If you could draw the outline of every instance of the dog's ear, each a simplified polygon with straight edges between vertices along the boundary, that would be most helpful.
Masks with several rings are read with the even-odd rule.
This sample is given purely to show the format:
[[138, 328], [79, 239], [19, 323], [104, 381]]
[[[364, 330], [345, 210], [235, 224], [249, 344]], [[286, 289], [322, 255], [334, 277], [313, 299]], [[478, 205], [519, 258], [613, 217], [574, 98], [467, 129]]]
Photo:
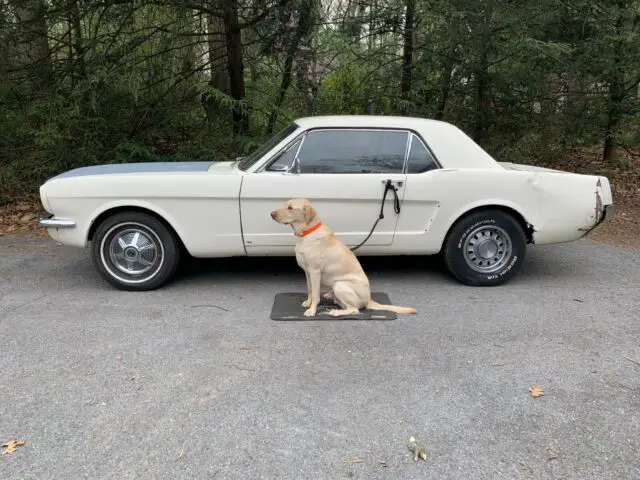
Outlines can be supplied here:
[[303, 206], [305, 222], [310, 223], [316, 215], [317, 213], [315, 209], [309, 204], [308, 203]]

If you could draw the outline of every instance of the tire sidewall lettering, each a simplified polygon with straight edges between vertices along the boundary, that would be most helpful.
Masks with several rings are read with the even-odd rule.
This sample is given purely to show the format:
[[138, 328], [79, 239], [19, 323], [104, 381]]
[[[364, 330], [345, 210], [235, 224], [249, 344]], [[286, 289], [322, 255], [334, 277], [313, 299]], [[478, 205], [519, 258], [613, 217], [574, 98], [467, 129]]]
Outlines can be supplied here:
[[519, 257], [518, 254], [514, 254], [508, 265], [507, 265], [502, 269], [498, 272], [487, 276], [487, 280], [496, 280], [502, 277], [508, 273], [511, 270], [518, 260]]
[[484, 219], [474, 223], [465, 230], [460, 236], [457, 245], [458, 250], [462, 249], [462, 247], [469, 233], [478, 227], [482, 225], [489, 224], [496, 224], [496, 221], [493, 219]]
[[[476, 286], [493, 286], [503, 284], [517, 272], [524, 259], [526, 250], [526, 240], [519, 224], [510, 214], [499, 211], [492, 210], [488, 212], [480, 212], [469, 214], [470, 218], [459, 220], [454, 235], [448, 242], [445, 252], [445, 256], [448, 269], [463, 283]], [[464, 246], [472, 231], [483, 226], [499, 226], [504, 229], [511, 239], [512, 249], [508, 263], [498, 271], [484, 274], [474, 271], [468, 267], [464, 258]]]

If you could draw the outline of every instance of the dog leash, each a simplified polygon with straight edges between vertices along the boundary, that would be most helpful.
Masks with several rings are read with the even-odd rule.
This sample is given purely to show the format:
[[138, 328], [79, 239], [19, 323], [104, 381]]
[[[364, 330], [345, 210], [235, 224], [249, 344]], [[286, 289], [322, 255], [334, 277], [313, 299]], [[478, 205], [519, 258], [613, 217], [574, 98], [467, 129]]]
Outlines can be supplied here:
[[388, 191], [391, 190], [394, 195], [394, 210], [396, 214], [400, 214], [400, 205], [399, 198], [397, 193], [397, 189], [392, 183], [390, 179], [388, 179], [385, 184], [385, 188], [382, 200], [379, 217], [375, 222], [371, 230], [366, 238], [358, 245], [349, 249], [352, 251], [356, 250], [366, 243], [374, 231], [379, 221], [384, 218], [384, 207]]

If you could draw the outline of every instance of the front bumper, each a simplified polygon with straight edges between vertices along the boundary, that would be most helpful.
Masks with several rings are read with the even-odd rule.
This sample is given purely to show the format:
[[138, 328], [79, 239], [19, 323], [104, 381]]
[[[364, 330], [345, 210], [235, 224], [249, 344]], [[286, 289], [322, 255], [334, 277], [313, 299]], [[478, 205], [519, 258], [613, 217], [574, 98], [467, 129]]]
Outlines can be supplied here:
[[58, 228], [67, 229], [76, 227], [76, 223], [71, 220], [61, 218], [57, 218], [53, 215], [48, 217], [40, 218], [37, 222], [39, 226], [46, 228]]

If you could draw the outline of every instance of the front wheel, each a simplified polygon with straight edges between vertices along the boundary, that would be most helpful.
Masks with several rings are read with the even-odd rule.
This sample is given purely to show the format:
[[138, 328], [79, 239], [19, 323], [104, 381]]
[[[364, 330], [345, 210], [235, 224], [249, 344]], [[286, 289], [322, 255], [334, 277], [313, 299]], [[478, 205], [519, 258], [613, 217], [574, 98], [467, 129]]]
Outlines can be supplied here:
[[119, 213], [107, 218], [98, 227], [92, 240], [92, 259], [99, 274], [109, 283], [119, 289], [130, 291], [142, 291], [156, 289], [168, 282], [174, 274], [179, 262], [180, 252], [178, 243], [172, 231], [156, 218], [146, 213], [132, 211]]
[[510, 215], [497, 209], [488, 209], [467, 215], [455, 223], [445, 241], [443, 256], [447, 267], [457, 280], [464, 284], [472, 286], [494, 286], [503, 284], [516, 274], [524, 261], [526, 248], [526, 237], [521, 225]]

